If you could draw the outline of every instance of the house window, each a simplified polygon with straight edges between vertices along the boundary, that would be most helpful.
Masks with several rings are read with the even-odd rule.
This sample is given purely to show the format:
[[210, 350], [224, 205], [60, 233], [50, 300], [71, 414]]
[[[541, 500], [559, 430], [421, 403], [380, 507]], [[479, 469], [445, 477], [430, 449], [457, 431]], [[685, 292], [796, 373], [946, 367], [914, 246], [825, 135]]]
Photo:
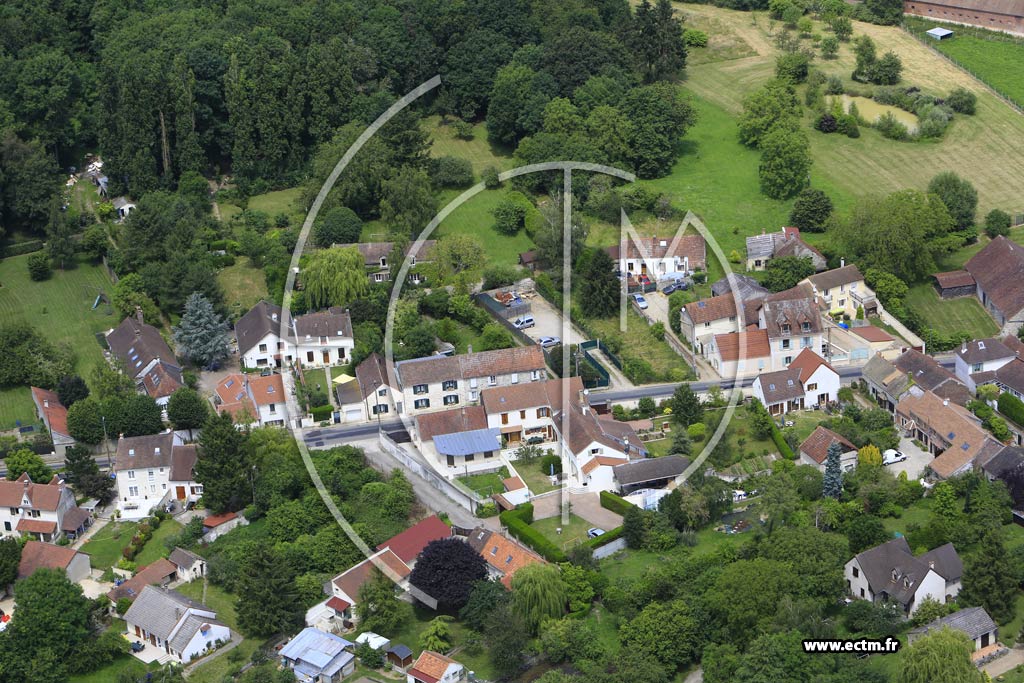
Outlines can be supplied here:
[[429, 399], [418, 399], [414, 401], [414, 409], [422, 409], [429, 408], [430, 404]]
[[810, 322], [806, 321], [802, 323], [802, 331], [805, 332], [809, 332], [811, 328]]
[[840, 299], [838, 303], [838, 306], [841, 307], [845, 307], [846, 303], [846, 300], [844, 299]]
[[786, 356], [784, 359], [784, 363], [785, 365], [789, 365], [792, 361], [792, 356]]
[[509, 423], [509, 414], [507, 413], [502, 413], [501, 416], [501, 424], [506, 425]]
[[818, 385], [816, 384], [818, 383], [814, 383], [807, 385], [807, 391], [813, 391], [817, 390]]
[[139, 495], [137, 486], [130, 486], [129, 489], [129, 496], [132, 497], [136, 497]]
[[478, 391], [471, 390], [469, 393], [469, 400], [472, 401], [477, 401], [478, 399]]
[[974, 373], [981, 372], [982, 370], [983, 364], [979, 363], [977, 363], [972, 365], [972, 369], [971, 372]]
[[314, 362], [314, 352], [310, 351], [307, 351], [307, 362], [311, 363]]
[[517, 384], [519, 380], [519, 374], [517, 373], [512, 373], [510, 380], [512, 384]]
[[781, 329], [782, 333], [787, 335], [791, 333], [791, 329], [789, 324], [782, 324]]
[[380, 414], [384, 414], [389, 412], [389, 406], [386, 404], [377, 404], [373, 406], [372, 411], [374, 415]]
[[803, 337], [801, 340], [801, 348], [811, 348], [813, 345], [811, 337]]
[[469, 385], [471, 389], [476, 389], [478, 386], [478, 378], [474, 377], [469, 379]]
[[711, 322], [709, 321], [710, 322], [705, 322], [704, 325], [705, 328], [709, 328], [711, 326]]
[[458, 384], [456, 380], [445, 380], [442, 384], [442, 390], [447, 391], [453, 391], [457, 389]]
[[593, 455], [597, 455], [601, 453], [601, 449], [600, 447], [590, 448], [590, 453]]
[[152, 481], [154, 479], [155, 473], [154, 475], [154, 470], [150, 469], [148, 471], [148, 479]]
[[428, 384], [418, 384], [413, 386], [413, 393], [417, 395], [424, 394], [428, 393]]
[[269, 413], [273, 414], [276, 413], [276, 404], [273, 403], [269, 404], [268, 409]]
[[18, 516], [20, 512], [20, 509], [16, 507], [12, 507], [8, 509], [11, 516]]
[[531, 380], [534, 381], [541, 379], [541, 372], [543, 371], [537, 370], [533, 370], [531, 373]]
[[380, 258], [380, 267], [385, 268], [387, 267], [387, 258], [383, 256], [381, 257]]
[[150, 492], [155, 494], [156, 488], [155, 484], [151, 484], [150, 487]]
[[785, 339], [781, 340], [781, 349], [784, 350], [788, 350], [790, 347], [790, 340], [788, 339]]
[[550, 416], [550, 408], [546, 407], [542, 407], [537, 409], [537, 418], [545, 418]]
[[277, 344], [277, 348], [279, 351], [284, 349], [284, 343], [280, 341], [278, 341]]
[[257, 366], [264, 366], [268, 365], [268, 363], [267, 359], [263, 358], [257, 360]]
[[130, 480], [135, 479], [135, 471], [130, 469], [127, 473], [127, 478]]
[[459, 398], [457, 394], [452, 394], [444, 396], [443, 401], [444, 405], [454, 405], [459, 403]]
[[11, 522], [7, 521], [4, 522], [4, 527], [5, 531], [12, 531], [12, 529]]
[[526, 418], [526, 411], [524, 410], [520, 410], [520, 418], [521, 420], [525, 420]]
[[381, 397], [382, 397], [386, 396], [387, 390], [383, 388], [382, 388], [378, 390], [377, 395]]
[[488, 376], [488, 385], [490, 386], [494, 386], [497, 384], [496, 377], [495, 375], [492, 375]]
[[34, 518], [38, 518], [42, 515], [40, 510], [33, 509], [29, 511], [29, 513], [30, 517]]
[[373, 278], [375, 282], [379, 283], [385, 281], [385, 274], [383, 273], [378, 272], [373, 274]]
[[259, 345], [259, 351], [265, 353], [267, 350], [267, 346], [265, 343]]

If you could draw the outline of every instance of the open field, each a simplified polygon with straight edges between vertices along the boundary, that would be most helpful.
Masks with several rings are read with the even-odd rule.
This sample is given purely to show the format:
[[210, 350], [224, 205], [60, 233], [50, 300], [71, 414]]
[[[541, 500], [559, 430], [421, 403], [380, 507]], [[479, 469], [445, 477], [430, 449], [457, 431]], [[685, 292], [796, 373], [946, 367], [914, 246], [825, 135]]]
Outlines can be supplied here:
[[489, 142], [485, 124], [479, 123], [473, 126], [473, 140], [463, 140], [456, 137], [453, 126], [442, 123], [439, 116], [431, 116], [424, 120], [424, 129], [431, 134], [431, 157], [452, 156], [469, 160], [472, 165], [476, 181], [479, 182], [482, 171], [491, 165], [502, 171], [512, 168], [515, 164], [511, 150]]
[[259, 300], [269, 298], [264, 273], [262, 269], [252, 267], [248, 258], [244, 256], [237, 256], [235, 265], [223, 268], [218, 272], [217, 277], [225, 296], [225, 302], [233, 317], [240, 317], [253, 307]]
[[965, 333], [976, 339], [989, 337], [998, 333], [999, 329], [994, 320], [987, 313], [975, 297], [965, 297], [948, 300], [941, 299], [932, 285], [924, 282], [911, 288], [906, 299], [906, 305], [921, 315], [927, 325], [950, 335]]
[[[954, 30], [954, 36], [940, 41], [928, 39], [935, 49], [953, 59], [994, 89], [1019, 105], [1024, 107], [1024, 71], [1020, 68], [1024, 60], [1024, 40], [1016, 39], [1001, 33], [986, 31], [981, 28], [958, 26], [947, 26]], [[908, 29], [917, 35], [937, 26], [948, 27], [943, 23], [908, 16], [904, 18]]]
[[[493, 229], [494, 219], [490, 212], [501, 200], [505, 192], [504, 187], [492, 190], [484, 190], [457, 209], [440, 224], [432, 237], [439, 238], [448, 234], [468, 234], [475, 235], [483, 245], [489, 263], [493, 264], [518, 265], [518, 254], [531, 249], [535, 246], [523, 230], [513, 237], [502, 235]], [[444, 191], [437, 206], [443, 207], [460, 193], [454, 191]]]
[[[861, 139], [809, 132], [814, 162], [811, 183], [830, 193], [840, 208], [849, 204], [852, 198], [907, 188], [923, 189], [935, 174], [952, 168], [974, 183], [979, 193], [979, 216], [996, 207], [1011, 211], [1022, 209], [1018, 180], [1024, 173], [1024, 118], [947, 60], [927, 48], [902, 29], [854, 22], [854, 35], [866, 34], [874, 39], [880, 50], [892, 50], [900, 56], [904, 65], [903, 84], [916, 86], [939, 96], [960, 85], [978, 94], [978, 111], [974, 117], [958, 116], [941, 141], [926, 143], [893, 143], [870, 129], [862, 129]], [[735, 115], [741, 111], [743, 97], [774, 76], [774, 61], [777, 51], [771, 41], [767, 16], [759, 12], [756, 27], [751, 14], [702, 5], [676, 4], [690, 26], [701, 28], [712, 23], [729, 31], [732, 40], [742, 40], [756, 52], [756, 56], [699, 64], [688, 67], [685, 88]], [[851, 44], [842, 44], [837, 60], [815, 60], [813, 67], [848, 82], [854, 61]], [[672, 176], [654, 183], [674, 193], [680, 205], [698, 210], [692, 196], [705, 188], [692, 188], [688, 196], [683, 187], [673, 188], [675, 178], [688, 173], [685, 154]], [[742, 233], [751, 234], [762, 226], [778, 228], [776, 217], [751, 213], [749, 218], [759, 224], [741, 226]], [[714, 177], [730, 195], [733, 174]], [[703, 122], [699, 122], [686, 139], [701, 142]], [[716, 138], [714, 142], [739, 148], [734, 135]], [[713, 222], [716, 236], [724, 231], [717, 221]], [[736, 157], [736, 164], [748, 165], [742, 157]], [[756, 180], [756, 162], [749, 171]], [[820, 22], [814, 28], [823, 33]], [[707, 153], [707, 139], [702, 150]]]
[[19, 424], [23, 426], [38, 422], [35, 407], [29, 387], [23, 386], [0, 390], [0, 430], [12, 429]]
[[296, 187], [283, 190], [273, 191], [264, 194], [251, 197], [248, 202], [248, 209], [265, 212], [272, 221], [279, 213], [288, 215], [293, 225], [300, 225], [305, 216], [304, 212], [299, 202], [302, 192], [301, 188]]

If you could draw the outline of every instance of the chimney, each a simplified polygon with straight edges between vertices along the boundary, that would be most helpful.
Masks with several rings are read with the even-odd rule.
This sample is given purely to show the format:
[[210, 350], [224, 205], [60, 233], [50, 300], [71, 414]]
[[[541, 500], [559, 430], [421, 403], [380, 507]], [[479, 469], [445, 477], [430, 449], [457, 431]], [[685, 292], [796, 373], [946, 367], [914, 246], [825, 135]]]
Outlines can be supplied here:
[[841, 267], [845, 267], [845, 257], [841, 257]]
[[[136, 318], [140, 326], [144, 323], [144, 318], [142, 309], [139, 305], [135, 307]], [[138, 330], [137, 333], [138, 336]]]
[[965, 354], [967, 351], [967, 343], [965, 339], [962, 343], [961, 352]]
[[49, 408], [49, 404], [48, 399], [44, 398], [43, 402], [44, 406], [44, 408]]
[[943, 401], [943, 406], [948, 406], [949, 404], [949, 399], [947, 398], [946, 397]]
[[935, 564], [934, 560], [929, 560], [929, 567], [930, 569], [934, 569], [935, 568]]

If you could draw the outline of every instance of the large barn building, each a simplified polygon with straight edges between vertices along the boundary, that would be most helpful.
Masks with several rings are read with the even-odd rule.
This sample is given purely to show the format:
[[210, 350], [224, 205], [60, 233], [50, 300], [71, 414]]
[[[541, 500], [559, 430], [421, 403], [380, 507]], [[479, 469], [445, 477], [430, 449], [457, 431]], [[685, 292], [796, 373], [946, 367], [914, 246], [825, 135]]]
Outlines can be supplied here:
[[999, 31], [1024, 35], [1024, 3], [1020, 0], [904, 0], [904, 13], [938, 21], [969, 25]]

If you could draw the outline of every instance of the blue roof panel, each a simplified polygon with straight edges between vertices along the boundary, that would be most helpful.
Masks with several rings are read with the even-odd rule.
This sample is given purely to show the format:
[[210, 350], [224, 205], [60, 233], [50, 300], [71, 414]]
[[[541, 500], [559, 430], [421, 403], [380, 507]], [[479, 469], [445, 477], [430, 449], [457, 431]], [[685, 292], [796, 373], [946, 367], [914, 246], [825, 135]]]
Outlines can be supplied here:
[[498, 429], [489, 428], [435, 436], [433, 440], [438, 453], [442, 455], [461, 456], [471, 455], [500, 449], [500, 433]]

